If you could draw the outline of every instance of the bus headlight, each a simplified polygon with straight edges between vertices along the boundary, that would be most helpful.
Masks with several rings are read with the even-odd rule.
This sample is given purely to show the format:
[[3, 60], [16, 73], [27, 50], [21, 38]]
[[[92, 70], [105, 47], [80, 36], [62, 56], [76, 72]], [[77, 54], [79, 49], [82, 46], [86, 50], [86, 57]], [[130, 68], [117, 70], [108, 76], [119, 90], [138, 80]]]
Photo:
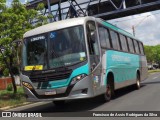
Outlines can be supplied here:
[[31, 84], [26, 82], [22, 82], [23, 86], [24, 86], [30, 89], [31, 91], [33, 88]]
[[79, 75], [73, 78], [71, 82], [71, 85], [74, 85], [75, 84], [80, 80], [87, 76], [86, 74], [83, 74]]

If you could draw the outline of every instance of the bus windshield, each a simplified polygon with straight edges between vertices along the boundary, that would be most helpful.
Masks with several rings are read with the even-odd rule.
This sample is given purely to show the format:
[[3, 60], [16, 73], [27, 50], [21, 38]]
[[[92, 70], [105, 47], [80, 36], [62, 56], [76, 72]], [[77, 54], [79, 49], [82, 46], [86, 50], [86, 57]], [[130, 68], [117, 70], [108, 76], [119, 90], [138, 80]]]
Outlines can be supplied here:
[[84, 61], [86, 58], [85, 40], [84, 35], [84, 31], [82, 26], [75, 26], [77, 27], [73, 27], [60, 30], [56, 31], [50, 32], [50, 36], [49, 53], [49, 66], [52, 68], [59, 67], [63, 65], [67, 66], [68, 65], [74, 64], [78, 62]]
[[77, 27], [72, 27], [50, 32], [44, 35], [40, 35], [35, 37], [31, 37], [31, 38], [25, 40], [23, 50], [23, 64], [24, 66], [35, 65], [43, 65], [43, 69], [47, 69], [49, 67], [50, 69], [60, 67], [72, 65], [77, 63], [82, 62], [86, 60], [86, 51], [84, 33], [83, 26], [75, 26]]
[[46, 35], [40, 35], [36, 36], [30, 37], [24, 40], [23, 52], [22, 56], [23, 54], [23, 64], [24, 68], [26, 66], [39, 65], [43, 65], [43, 68], [46, 68], [47, 66], [46, 55], [47, 57], [47, 40]]

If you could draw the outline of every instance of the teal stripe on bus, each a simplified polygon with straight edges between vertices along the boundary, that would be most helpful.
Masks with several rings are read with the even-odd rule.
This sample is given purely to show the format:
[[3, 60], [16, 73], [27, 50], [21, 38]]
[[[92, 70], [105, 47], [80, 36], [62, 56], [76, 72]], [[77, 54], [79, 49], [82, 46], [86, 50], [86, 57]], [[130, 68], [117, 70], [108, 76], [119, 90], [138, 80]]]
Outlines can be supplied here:
[[139, 62], [140, 60], [139, 55], [131, 54], [123, 52], [116, 51], [112, 50], [107, 50], [106, 53], [106, 62], [107, 68], [105, 69], [107, 69], [106, 73], [111, 72], [109, 71], [113, 72], [114, 76], [114, 78], [115, 82], [120, 83], [118, 82], [122, 82], [126, 80], [131, 80], [136, 79], [136, 73], [137, 71], [140, 67], [140, 62]]
[[[58, 80], [50, 81], [50, 82], [46, 84], [44, 82], [44, 85], [41, 85], [44, 87], [42, 88], [51, 89], [57, 88], [64, 87], [68, 86], [72, 79], [77, 76], [81, 74], [87, 74], [88, 76], [89, 72], [89, 67], [88, 62], [87, 64], [80, 67], [74, 70], [73, 71], [71, 75], [68, 79]], [[51, 87], [48, 87], [48, 85], [49, 83]]]

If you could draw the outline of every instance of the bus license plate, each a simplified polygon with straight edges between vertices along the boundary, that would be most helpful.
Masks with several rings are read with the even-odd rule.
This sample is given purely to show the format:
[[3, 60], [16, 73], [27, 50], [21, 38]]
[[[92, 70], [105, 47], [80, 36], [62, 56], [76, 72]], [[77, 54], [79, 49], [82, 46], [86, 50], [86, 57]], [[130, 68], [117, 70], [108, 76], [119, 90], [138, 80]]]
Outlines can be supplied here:
[[45, 95], [55, 95], [56, 94], [56, 90], [51, 90], [53, 91], [47, 91], [46, 90]]

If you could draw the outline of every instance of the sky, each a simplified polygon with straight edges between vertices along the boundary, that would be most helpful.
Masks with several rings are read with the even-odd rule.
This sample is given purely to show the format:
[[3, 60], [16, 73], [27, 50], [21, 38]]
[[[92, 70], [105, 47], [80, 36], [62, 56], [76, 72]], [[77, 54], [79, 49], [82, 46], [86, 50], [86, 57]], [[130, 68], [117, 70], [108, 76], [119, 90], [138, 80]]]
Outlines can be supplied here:
[[[160, 44], [160, 26], [159, 22], [160, 18], [160, 10], [155, 11], [151, 12], [136, 15], [132, 16], [125, 17], [112, 20], [107, 21], [117, 26], [118, 27], [123, 29], [131, 33], [133, 33], [132, 26], [136, 27], [135, 28], [135, 36], [140, 40], [146, 45], [155, 45]], [[7, 5], [9, 5], [12, 1], [13, 0], [7, 0]], [[27, 0], [20, 0], [23, 4], [26, 3]], [[80, 0], [82, 1], [84, 0]]]
[[141, 40], [145, 45], [155, 45], [160, 44], [160, 26], [159, 22], [160, 18], [160, 10], [155, 11], [151, 12], [150, 12], [137, 15], [127, 17], [111, 20], [107, 21], [127, 31], [131, 33], [133, 33], [132, 26], [135, 26], [135, 36]]

